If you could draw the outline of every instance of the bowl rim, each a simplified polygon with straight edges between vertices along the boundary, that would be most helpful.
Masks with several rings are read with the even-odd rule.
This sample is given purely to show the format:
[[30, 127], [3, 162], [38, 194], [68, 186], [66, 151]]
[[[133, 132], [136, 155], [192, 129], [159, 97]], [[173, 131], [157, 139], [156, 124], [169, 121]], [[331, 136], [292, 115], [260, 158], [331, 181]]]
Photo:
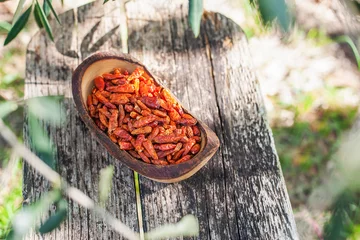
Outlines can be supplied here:
[[[153, 74], [151, 74], [145, 66], [133, 57], [131, 55], [118, 52], [112, 52], [107, 51], [103, 52], [97, 52], [91, 55], [81, 62], [75, 70], [72, 77], [72, 93], [76, 108], [82, 120], [88, 128], [90, 132], [101, 145], [103, 145], [112, 156], [126, 165], [126, 166], [144, 176], [153, 180], [163, 182], [174, 182], [182, 180], [189, 177], [199, 170], [211, 157], [217, 150], [219, 146], [219, 140], [213, 131], [201, 121], [197, 119], [199, 124], [198, 125], [202, 135], [201, 149], [196, 155], [189, 160], [183, 163], [166, 165], [158, 165], [146, 163], [133, 157], [126, 150], [121, 150], [117, 144], [111, 141], [111, 140], [95, 123], [88, 113], [86, 105], [82, 97], [81, 85], [83, 77], [86, 71], [93, 63], [104, 60], [112, 59], [129, 62], [143, 68], [150, 77], [161, 86], [167, 89]], [[209, 148], [208, 139], [209, 130], [216, 138], [215, 144]], [[180, 101], [179, 102], [184, 110], [194, 116], [193, 114], [183, 107]], [[203, 161], [200, 157], [204, 157]], [[213, 151], [210, 150], [214, 147]]]

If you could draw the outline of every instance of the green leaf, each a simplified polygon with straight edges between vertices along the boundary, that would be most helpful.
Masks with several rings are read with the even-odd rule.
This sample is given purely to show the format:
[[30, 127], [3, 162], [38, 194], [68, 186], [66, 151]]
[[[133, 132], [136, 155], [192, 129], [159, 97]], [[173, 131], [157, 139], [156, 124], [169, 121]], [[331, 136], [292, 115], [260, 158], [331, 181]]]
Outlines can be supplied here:
[[49, 36], [52, 41], [54, 41], [52, 32], [51, 27], [43, 10], [40, 6], [39, 2], [37, 1], [39, 0], [36, 0], [35, 7], [39, 13], [39, 16], [42, 24], [45, 28], [45, 29]]
[[55, 17], [58, 23], [61, 25], [60, 19], [59, 19], [57, 14], [52, 5], [51, 0], [45, 0], [46, 1], [43, 3], [47, 2], [49, 7], [51, 11]]
[[1, 82], [5, 84], [6, 85], [8, 85], [12, 83], [16, 80], [20, 79], [20, 76], [17, 74], [6, 74], [3, 78]]
[[43, 161], [50, 167], [55, 170], [55, 163], [54, 150], [52, 146], [52, 144], [49, 138], [40, 124], [38, 120], [33, 114], [29, 114], [29, 133], [30, 139], [32, 143], [34, 153]]
[[60, 225], [66, 218], [68, 210], [68, 204], [66, 200], [62, 199], [61, 199], [57, 205], [57, 209], [54, 215], [50, 216], [41, 226], [38, 231], [43, 234], [46, 233], [53, 231], [56, 228], [60, 226]]
[[195, 37], [198, 37], [200, 30], [201, 19], [203, 12], [203, 1], [201, 0], [189, 0], [189, 11], [188, 16], [189, 24], [193, 32]]
[[43, 10], [47, 18], [49, 16], [50, 12], [50, 6], [48, 5], [51, 5], [52, 0], [47, 1], [45, 0], [44, 0], [43, 5]]
[[63, 96], [46, 96], [44, 97], [39, 97], [33, 98], [26, 100], [29, 110], [33, 115], [38, 117], [38, 118], [46, 121], [50, 121], [52, 124], [57, 125], [63, 123], [64, 119], [64, 110], [59, 103], [63, 100]]
[[193, 215], [185, 215], [179, 222], [175, 224], [170, 224], [164, 225], [145, 234], [145, 239], [148, 240], [162, 239], [169, 238], [181, 237], [182, 235], [183, 237], [198, 236], [199, 234], [199, 226], [198, 219]]
[[282, 28], [283, 30], [288, 31], [290, 28], [292, 22], [292, 18], [285, 2], [285, 0], [258, 0], [258, 2], [260, 14], [262, 18], [265, 23], [271, 22], [276, 19]]
[[104, 0], [103, 4], [107, 3], [109, 0]]
[[26, 206], [13, 218], [12, 225], [13, 230], [12, 231], [6, 239], [12, 239], [16, 240], [21, 239], [34, 227], [36, 223], [40, 218], [44, 211], [47, 211], [52, 203], [61, 199], [61, 193], [57, 189], [53, 191], [49, 192], [43, 196], [40, 200], [29, 206]]
[[349, 36], [345, 35], [341, 35], [343, 36], [336, 37], [334, 40], [339, 43], [341, 42], [346, 43], [349, 45], [353, 52], [357, 63], [358, 69], [359, 71], [360, 69], [360, 55], [358, 50], [352, 39]]
[[13, 21], [13, 26], [15, 23], [18, 19], [23, 9], [24, 3], [27, 1], [25, 0], [20, 0], [17, 6], [16, 10], [14, 14]]
[[40, 29], [43, 28], [43, 24], [42, 24], [40, 15], [41, 15], [40, 11], [36, 8], [35, 7], [33, 14], [34, 14], [34, 18], [37, 25]]
[[11, 29], [11, 24], [5, 21], [1, 21], [0, 24], [0, 32], [9, 32]]
[[15, 102], [10, 101], [6, 101], [4, 102], [0, 102], [0, 118], [4, 118], [5, 117], [10, 113], [16, 110], [18, 106]]
[[12, 41], [24, 27], [26, 24], [28, 20], [31, 13], [32, 7], [31, 5], [19, 18], [15, 23], [9, 32], [5, 40], [4, 45], [6, 45]]
[[111, 190], [112, 184], [112, 179], [114, 171], [114, 167], [111, 165], [105, 168], [100, 171], [99, 190], [99, 195], [100, 203], [103, 205], [105, 205], [106, 200], [107, 200]]

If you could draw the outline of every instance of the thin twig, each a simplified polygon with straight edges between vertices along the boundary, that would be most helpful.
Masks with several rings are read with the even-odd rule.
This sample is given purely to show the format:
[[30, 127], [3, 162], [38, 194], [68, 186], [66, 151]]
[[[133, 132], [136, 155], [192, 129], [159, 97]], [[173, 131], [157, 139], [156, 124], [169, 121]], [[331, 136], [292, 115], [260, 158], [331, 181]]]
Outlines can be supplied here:
[[78, 189], [70, 186], [65, 182], [57, 172], [53, 170], [47, 165], [24, 145], [18, 142], [16, 137], [12, 131], [7, 127], [0, 117], [0, 134], [8, 143], [20, 157], [21, 157], [39, 173], [45, 177], [50, 182], [57, 187], [61, 186], [64, 191], [69, 198], [76, 202], [80, 205], [88, 209], [93, 210], [94, 213], [102, 218], [106, 222], [116, 231], [125, 237], [130, 240], [139, 240], [139, 235], [133, 231], [127, 226], [104, 209], [97, 205], [95, 203], [92, 199]]

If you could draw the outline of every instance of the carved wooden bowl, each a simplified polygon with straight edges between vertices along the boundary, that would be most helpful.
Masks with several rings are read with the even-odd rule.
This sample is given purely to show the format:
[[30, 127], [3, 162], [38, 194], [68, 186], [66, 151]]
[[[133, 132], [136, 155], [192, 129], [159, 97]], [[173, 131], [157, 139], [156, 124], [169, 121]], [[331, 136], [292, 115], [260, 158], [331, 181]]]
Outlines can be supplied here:
[[[188, 178], [194, 174], [210, 160], [219, 147], [219, 140], [215, 133], [205, 124], [198, 119], [198, 126], [201, 132], [202, 141], [200, 151], [193, 157], [189, 160], [183, 163], [167, 165], [156, 165], [146, 163], [133, 157], [126, 150], [121, 150], [117, 144], [111, 141], [111, 139], [98, 127], [90, 116], [87, 109], [86, 100], [94, 85], [93, 81], [95, 77], [111, 71], [115, 68], [120, 68], [126, 70], [130, 73], [134, 71], [137, 67], [141, 67], [149, 76], [153, 78], [156, 83], [164, 87], [147, 69], [144, 65], [129, 55], [120, 53], [102, 52], [98, 52], [85, 59], [76, 69], [73, 74], [72, 81], [72, 91], [75, 104], [80, 116], [93, 135], [108, 151], [111, 155], [133, 170], [146, 177], [156, 181], [167, 183], [177, 182]], [[193, 115], [187, 109], [183, 108], [185, 112]], [[178, 101], [181, 106], [183, 105]]]

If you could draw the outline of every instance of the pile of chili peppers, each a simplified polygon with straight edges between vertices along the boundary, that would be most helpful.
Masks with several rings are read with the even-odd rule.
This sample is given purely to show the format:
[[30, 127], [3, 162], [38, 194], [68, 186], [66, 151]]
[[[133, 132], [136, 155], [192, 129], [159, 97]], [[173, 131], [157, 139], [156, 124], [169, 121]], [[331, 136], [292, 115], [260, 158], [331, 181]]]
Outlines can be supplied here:
[[162, 165], [175, 164], [181, 163], [187, 161], [200, 151], [201, 134], [195, 118], [184, 112], [182, 108], [166, 89], [160, 86], [139, 67], [134, 70], [131, 74], [118, 68], [109, 73], [105, 73], [101, 76], [97, 76], [94, 80], [94, 87], [91, 93], [87, 98], [87, 104], [89, 113], [97, 125], [102, 131], [106, 132], [111, 140], [119, 145], [120, 149], [128, 151], [133, 157], [150, 164]]

